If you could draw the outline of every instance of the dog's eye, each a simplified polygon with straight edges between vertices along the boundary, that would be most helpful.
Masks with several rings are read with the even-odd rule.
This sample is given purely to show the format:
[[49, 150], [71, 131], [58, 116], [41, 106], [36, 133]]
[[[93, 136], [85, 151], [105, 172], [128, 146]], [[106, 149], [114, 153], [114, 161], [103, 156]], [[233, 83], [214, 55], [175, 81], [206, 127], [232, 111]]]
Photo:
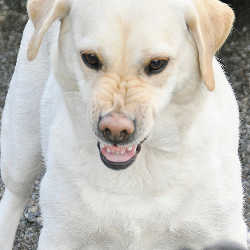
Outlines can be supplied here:
[[98, 71], [102, 68], [102, 64], [97, 55], [93, 53], [82, 53], [81, 55], [82, 59], [86, 66], [88, 66], [88, 67], [97, 71]]
[[148, 75], [157, 74], [162, 72], [166, 67], [168, 65], [169, 59], [152, 59], [148, 65], [146, 66], [145, 71]]

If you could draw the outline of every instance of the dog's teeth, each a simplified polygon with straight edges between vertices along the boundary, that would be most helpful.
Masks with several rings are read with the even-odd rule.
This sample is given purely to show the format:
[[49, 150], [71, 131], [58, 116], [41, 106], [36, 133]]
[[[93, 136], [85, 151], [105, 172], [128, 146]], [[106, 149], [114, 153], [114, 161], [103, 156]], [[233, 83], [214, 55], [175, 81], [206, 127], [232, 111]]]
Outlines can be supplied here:
[[133, 147], [131, 145], [129, 148], [128, 146], [128, 151], [132, 151], [133, 149]]
[[111, 152], [110, 148], [107, 148], [107, 152], [110, 153], [111, 153]]

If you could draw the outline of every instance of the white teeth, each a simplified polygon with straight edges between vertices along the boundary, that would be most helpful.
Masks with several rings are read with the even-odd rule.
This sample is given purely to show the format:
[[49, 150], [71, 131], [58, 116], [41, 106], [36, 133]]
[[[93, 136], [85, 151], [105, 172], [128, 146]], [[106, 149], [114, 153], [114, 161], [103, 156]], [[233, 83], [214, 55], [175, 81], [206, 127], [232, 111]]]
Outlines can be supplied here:
[[103, 151], [103, 148], [107, 153], [115, 155], [123, 155], [127, 153], [125, 152], [130, 152], [135, 151], [135, 147], [133, 145], [128, 147], [124, 146], [119, 146], [119, 148], [115, 148], [107, 144], [105, 144], [101, 142], [100, 143], [100, 147]]

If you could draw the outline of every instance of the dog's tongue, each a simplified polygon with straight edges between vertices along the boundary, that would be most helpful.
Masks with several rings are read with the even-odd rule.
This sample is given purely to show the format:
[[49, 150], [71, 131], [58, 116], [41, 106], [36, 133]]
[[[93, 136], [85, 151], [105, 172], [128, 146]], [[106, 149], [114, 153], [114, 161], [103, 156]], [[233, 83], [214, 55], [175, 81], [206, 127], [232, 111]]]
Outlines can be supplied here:
[[118, 162], [120, 163], [129, 161], [132, 158], [136, 155], [136, 150], [137, 146], [136, 145], [125, 147], [127, 146], [116, 146], [104, 145], [102, 146], [101, 147], [101, 152], [105, 157], [108, 160], [112, 162]]

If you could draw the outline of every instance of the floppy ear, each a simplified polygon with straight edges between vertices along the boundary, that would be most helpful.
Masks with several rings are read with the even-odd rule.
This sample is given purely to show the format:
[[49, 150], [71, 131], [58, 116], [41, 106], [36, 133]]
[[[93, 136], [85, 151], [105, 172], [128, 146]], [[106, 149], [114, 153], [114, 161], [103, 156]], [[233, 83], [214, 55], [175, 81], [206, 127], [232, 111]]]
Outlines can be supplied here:
[[54, 21], [58, 19], [62, 19], [65, 15], [66, 16], [69, 10], [69, 0], [28, 0], [27, 6], [29, 17], [33, 23], [35, 30], [28, 47], [27, 55], [29, 60], [34, 60], [37, 55], [43, 38], [45, 34]]
[[215, 54], [223, 44], [228, 36], [231, 30], [234, 20], [234, 13], [232, 9], [227, 5], [223, 3], [218, 0], [193, 0], [194, 5], [194, 9], [189, 11], [186, 16], [187, 24], [193, 36], [198, 48], [200, 68], [201, 76], [207, 87], [211, 91], [215, 89], [215, 84], [212, 61]]

